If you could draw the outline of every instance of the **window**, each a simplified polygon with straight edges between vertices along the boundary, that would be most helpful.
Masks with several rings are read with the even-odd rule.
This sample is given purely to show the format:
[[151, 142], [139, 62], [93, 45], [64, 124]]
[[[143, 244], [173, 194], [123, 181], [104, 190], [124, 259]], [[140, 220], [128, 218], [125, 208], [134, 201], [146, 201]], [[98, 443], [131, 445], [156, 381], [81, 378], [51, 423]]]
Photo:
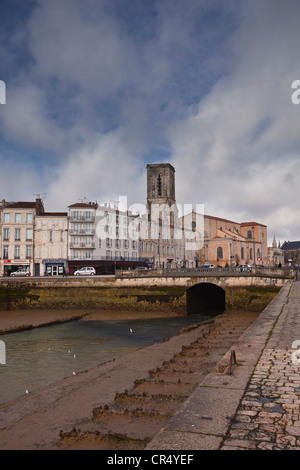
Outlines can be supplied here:
[[26, 239], [27, 241], [31, 241], [32, 239], [32, 230], [31, 228], [27, 228], [26, 231]]
[[223, 249], [222, 247], [218, 247], [217, 250], [217, 259], [223, 259]]
[[32, 255], [32, 247], [30, 246], [26, 246], [26, 259], [31, 259]]
[[73, 259], [79, 259], [79, 250], [74, 250], [73, 253]]
[[53, 240], [53, 231], [50, 231], [49, 234], [49, 241], [52, 242]]
[[20, 229], [18, 228], [16, 229], [15, 230], [15, 241], [20, 241]]
[[92, 242], [91, 237], [84, 237], [83, 242], [83, 246], [91, 246], [92, 244]]
[[15, 246], [14, 253], [14, 259], [20, 259], [20, 246]]
[[4, 213], [4, 223], [9, 223], [10, 221], [10, 214], [8, 213]]
[[86, 211], [86, 218], [87, 220], [91, 220], [92, 216], [91, 218], [91, 212], [90, 211]]
[[107, 250], [106, 253], [106, 259], [111, 259], [112, 255], [110, 250]]
[[26, 222], [28, 223], [32, 223], [32, 213], [27, 213], [26, 216]]
[[79, 237], [75, 236], [77, 237], [73, 237], [72, 240], [73, 247], [74, 246], [79, 246]]
[[250, 250], [250, 259], [253, 259], [253, 251], [251, 247]]
[[3, 246], [3, 259], [8, 259], [8, 246]]
[[252, 239], [252, 232], [253, 231], [249, 230], [247, 232], [247, 239]]
[[79, 233], [79, 224], [78, 223], [74, 223], [73, 226], [73, 232]]
[[91, 259], [91, 251], [90, 250], [86, 250], [85, 253], [85, 258], [87, 259]]
[[4, 228], [3, 231], [3, 240], [9, 240], [9, 230], [8, 228]]
[[112, 239], [108, 238], [106, 240], [106, 247], [111, 247], [112, 245], [111, 240]]
[[158, 174], [157, 185], [157, 192], [158, 196], [161, 196], [162, 194], [161, 176], [159, 175]]
[[17, 223], [21, 223], [21, 214], [19, 213], [15, 213], [15, 222]]
[[244, 257], [244, 247], [242, 247], [241, 250], [241, 258], [243, 261]]

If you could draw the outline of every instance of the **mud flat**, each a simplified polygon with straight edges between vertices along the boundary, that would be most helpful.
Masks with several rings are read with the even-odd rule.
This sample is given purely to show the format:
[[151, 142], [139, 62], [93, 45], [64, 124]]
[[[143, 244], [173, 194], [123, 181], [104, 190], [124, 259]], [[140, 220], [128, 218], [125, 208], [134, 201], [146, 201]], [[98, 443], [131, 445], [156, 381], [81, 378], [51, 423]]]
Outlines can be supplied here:
[[142, 450], [179, 408], [208, 373], [212, 371], [230, 348], [257, 317], [258, 312], [228, 311], [202, 324], [189, 327], [176, 336], [163, 343], [155, 344], [82, 373], [0, 406], [0, 449], [87, 449], [110, 450]]
[[158, 310], [155, 312], [132, 312], [125, 310], [110, 310], [100, 311], [94, 310], [90, 311], [82, 309], [49, 309], [33, 310], [27, 309], [25, 310], [20, 310], [0, 311], [0, 335], [3, 334], [20, 331], [73, 321], [82, 320], [91, 321], [124, 320], [140, 319], [159, 318], [163, 317], [168, 318], [182, 316], [182, 314], [175, 312], [162, 312]]

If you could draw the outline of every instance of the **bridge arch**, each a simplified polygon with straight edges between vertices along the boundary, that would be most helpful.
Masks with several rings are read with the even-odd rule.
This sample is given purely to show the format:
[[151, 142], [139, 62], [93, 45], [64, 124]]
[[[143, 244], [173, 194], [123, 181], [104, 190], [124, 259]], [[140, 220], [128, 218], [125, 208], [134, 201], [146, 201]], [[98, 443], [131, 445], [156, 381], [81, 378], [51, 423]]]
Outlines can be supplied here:
[[202, 282], [194, 285], [187, 289], [186, 294], [186, 303], [187, 315], [203, 313], [222, 312], [225, 310], [225, 290], [221, 287], [209, 282]]

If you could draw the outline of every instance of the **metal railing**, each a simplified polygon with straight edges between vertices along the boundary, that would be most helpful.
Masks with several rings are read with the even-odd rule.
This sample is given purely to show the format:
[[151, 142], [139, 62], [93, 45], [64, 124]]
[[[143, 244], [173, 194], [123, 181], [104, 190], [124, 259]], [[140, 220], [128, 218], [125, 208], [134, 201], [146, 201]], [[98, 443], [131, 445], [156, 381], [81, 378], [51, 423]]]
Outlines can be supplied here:
[[226, 276], [254, 276], [256, 275], [261, 276], [288, 277], [290, 274], [290, 268], [267, 268], [257, 267], [245, 268], [241, 267], [211, 268], [178, 268], [150, 269], [142, 271], [127, 271], [117, 270], [117, 275], [122, 276], [127, 276], [133, 277], [138, 275], [149, 276], [174, 276], [178, 277], [185, 276], [203, 276], [207, 277]]
[[84, 215], [80, 215], [76, 216], [70, 216], [69, 219], [72, 223], [74, 221], [87, 222], [94, 222], [95, 220], [95, 216], [92, 216], [88, 217]]
[[89, 248], [94, 249], [95, 247], [95, 243], [93, 242], [70, 242], [70, 248]]

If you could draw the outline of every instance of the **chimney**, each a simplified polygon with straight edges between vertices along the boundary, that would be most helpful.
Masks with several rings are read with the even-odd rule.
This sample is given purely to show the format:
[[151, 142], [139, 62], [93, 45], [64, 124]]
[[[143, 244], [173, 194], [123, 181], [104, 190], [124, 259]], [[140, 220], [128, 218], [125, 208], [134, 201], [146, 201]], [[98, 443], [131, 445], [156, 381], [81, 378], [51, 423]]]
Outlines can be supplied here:
[[44, 206], [41, 198], [36, 198], [36, 215], [42, 215], [40, 214], [44, 213]]

